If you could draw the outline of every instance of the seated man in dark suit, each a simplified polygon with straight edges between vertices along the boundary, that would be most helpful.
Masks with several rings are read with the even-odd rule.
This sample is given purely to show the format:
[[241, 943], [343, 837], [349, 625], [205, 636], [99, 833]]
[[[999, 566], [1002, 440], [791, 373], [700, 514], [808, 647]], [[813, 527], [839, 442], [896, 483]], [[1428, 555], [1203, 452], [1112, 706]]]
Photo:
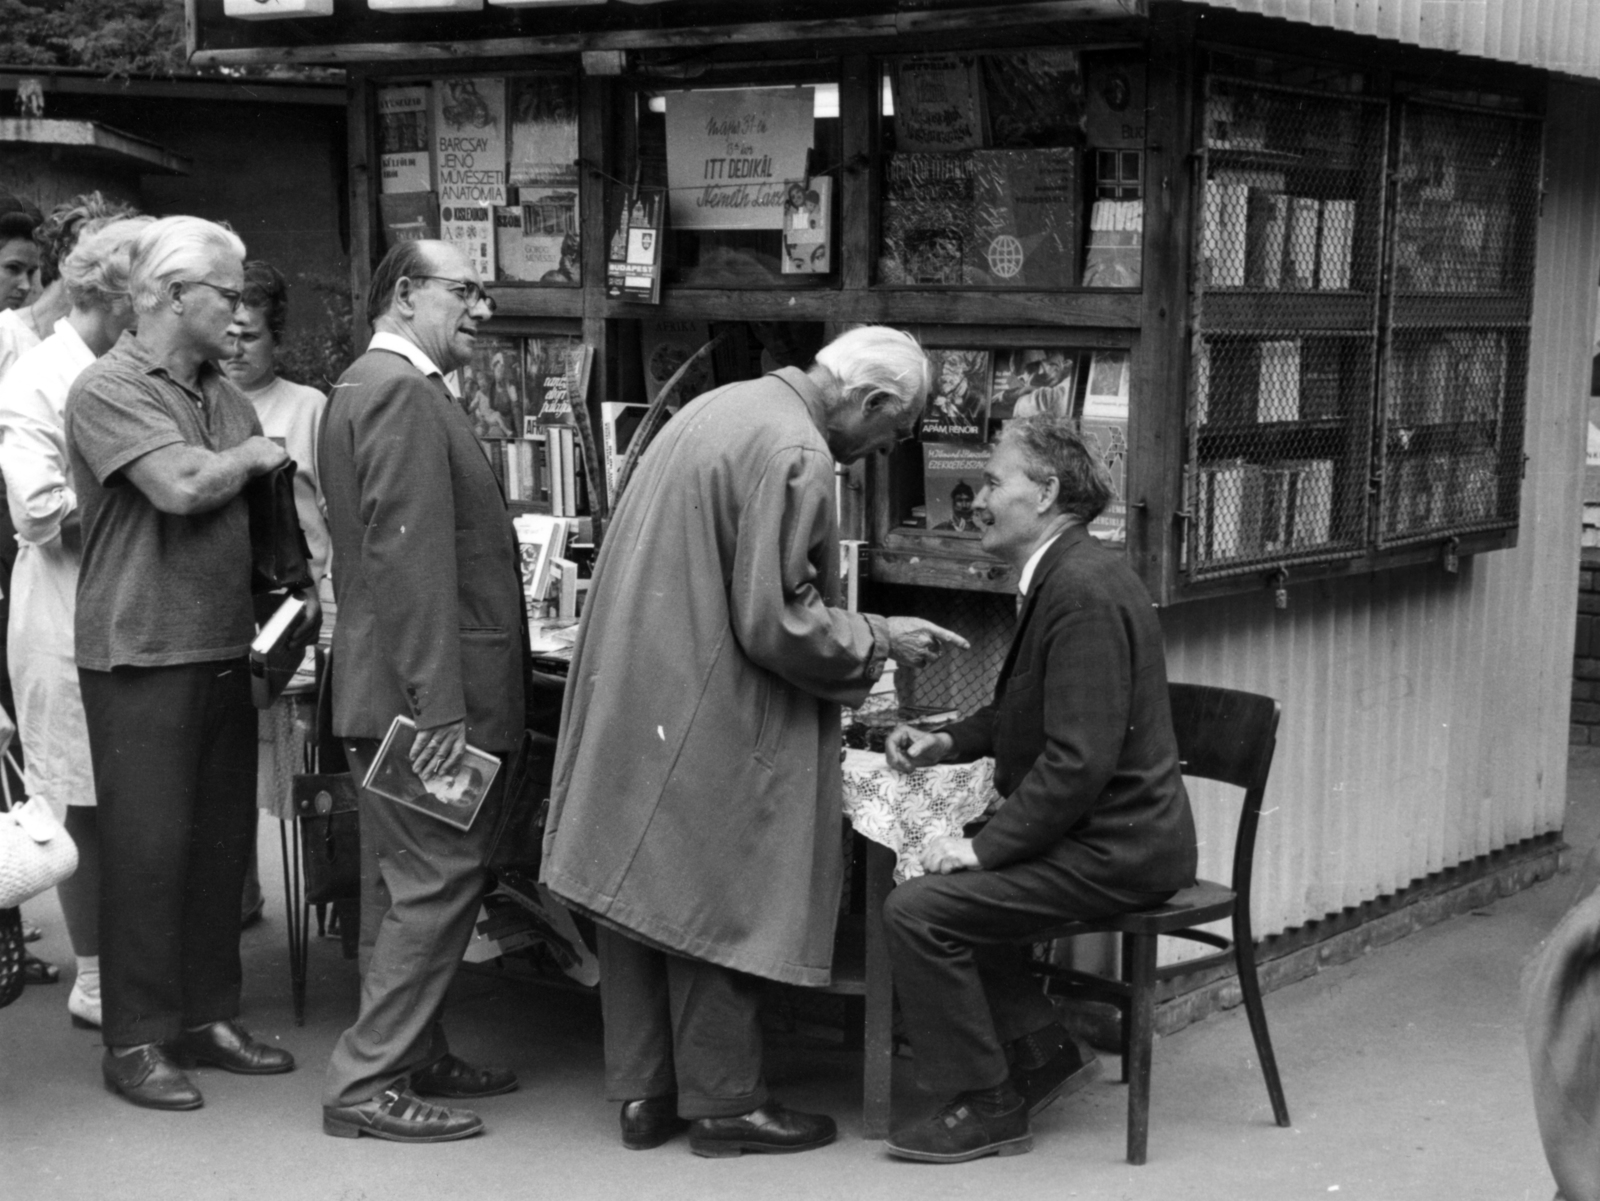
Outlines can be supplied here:
[[1194, 881], [1197, 843], [1171, 723], [1161, 630], [1148, 595], [1121, 553], [1101, 548], [1085, 528], [1112, 498], [1111, 476], [1069, 420], [1040, 415], [1009, 423], [993, 451], [975, 507], [983, 548], [1017, 568], [1023, 605], [992, 703], [938, 733], [897, 726], [886, 743], [887, 762], [901, 772], [953, 757], [995, 756], [995, 786], [1005, 800], [975, 838], [938, 838], [922, 851], [924, 875], [894, 889], [883, 912], [894, 979], [922, 1084], [949, 1099], [932, 1119], [893, 1132], [887, 1148], [895, 1156], [933, 1163], [1030, 1150], [1029, 1118], [1062, 1093], [1091, 1080], [1097, 1064], [1065, 1031], [1013, 941], [1066, 922], [1152, 908]]

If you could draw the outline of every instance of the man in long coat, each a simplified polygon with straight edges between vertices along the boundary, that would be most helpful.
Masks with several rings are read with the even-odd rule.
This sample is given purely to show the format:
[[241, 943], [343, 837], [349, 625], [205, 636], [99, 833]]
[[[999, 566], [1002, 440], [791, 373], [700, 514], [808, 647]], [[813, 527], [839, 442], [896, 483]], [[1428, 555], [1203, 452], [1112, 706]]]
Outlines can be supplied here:
[[836, 607], [839, 554], [833, 469], [908, 437], [925, 404], [930, 372], [922, 349], [900, 331], [865, 326], [823, 347], [809, 372], [791, 368], [705, 394], [675, 417], [641, 460], [599, 556], [568, 680], [545, 844], [544, 879], [556, 894], [598, 919], [609, 1098], [622, 1102], [623, 1142], [634, 1149], [658, 1145], [692, 1121], [691, 1149], [702, 1155], [804, 1150], [833, 1140], [832, 1119], [789, 1111], [769, 1100], [762, 1078], [756, 977], [809, 986], [828, 983], [841, 877], [839, 704], [860, 704], [889, 657], [914, 666], [963, 639], [919, 619], [869, 616]]

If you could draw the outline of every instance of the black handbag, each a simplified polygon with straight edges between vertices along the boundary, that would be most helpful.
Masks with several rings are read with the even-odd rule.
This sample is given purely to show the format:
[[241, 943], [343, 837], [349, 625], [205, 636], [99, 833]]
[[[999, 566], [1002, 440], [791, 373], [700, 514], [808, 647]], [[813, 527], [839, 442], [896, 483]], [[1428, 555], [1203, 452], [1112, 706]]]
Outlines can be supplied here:
[[358, 784], [349, 770], [343, 748], [332, 732], [332, 657], [319, 655], [319, 675], [315, 722], [307, 772], [293, 777], [292, 796], [301, 842], [305, 903], [317, 905], [360, 899], [360, 846]]
[[258, 594], [280, 591], [302, 591], [314, 586], [310, 569], [310, 551], [300, 524], [294, 496], [295, 462], [287, 459], [283, 464], [247, 482], [244, 493], [248, 509], [252, 559], [252, 592]]

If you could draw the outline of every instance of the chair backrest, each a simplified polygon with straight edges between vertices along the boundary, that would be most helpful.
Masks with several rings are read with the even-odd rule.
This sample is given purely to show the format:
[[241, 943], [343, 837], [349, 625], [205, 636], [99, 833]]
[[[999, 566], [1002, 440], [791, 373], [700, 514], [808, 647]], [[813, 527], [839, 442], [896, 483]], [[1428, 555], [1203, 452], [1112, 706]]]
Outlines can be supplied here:
[[1243, 899], [1249, 895], [1255, 839], [1267, 780], [1274, 755], [1281, 709], [1277, 701], [1267, 696], [1205, 685], [1170, 683], [1169, 688], [1170, 707], [1183, 775], [1219, 781], [1244, 789], [1235, 846], [1231, 887]]

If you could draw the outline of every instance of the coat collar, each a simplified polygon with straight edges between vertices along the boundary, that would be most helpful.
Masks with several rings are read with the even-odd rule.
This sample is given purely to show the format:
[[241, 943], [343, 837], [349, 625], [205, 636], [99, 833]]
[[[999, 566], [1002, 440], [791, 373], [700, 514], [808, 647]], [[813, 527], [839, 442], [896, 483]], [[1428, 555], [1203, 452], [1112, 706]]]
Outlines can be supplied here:
[[997, 695], [1012, 672], [1025, 629], [1050, 576], [1065, 557], [1093, 540], [1085, 523], [1069, 527], [1048, 546], [1036, 567], [1020, 610], [1014, 636], [1001, 670], [997, 684]]

